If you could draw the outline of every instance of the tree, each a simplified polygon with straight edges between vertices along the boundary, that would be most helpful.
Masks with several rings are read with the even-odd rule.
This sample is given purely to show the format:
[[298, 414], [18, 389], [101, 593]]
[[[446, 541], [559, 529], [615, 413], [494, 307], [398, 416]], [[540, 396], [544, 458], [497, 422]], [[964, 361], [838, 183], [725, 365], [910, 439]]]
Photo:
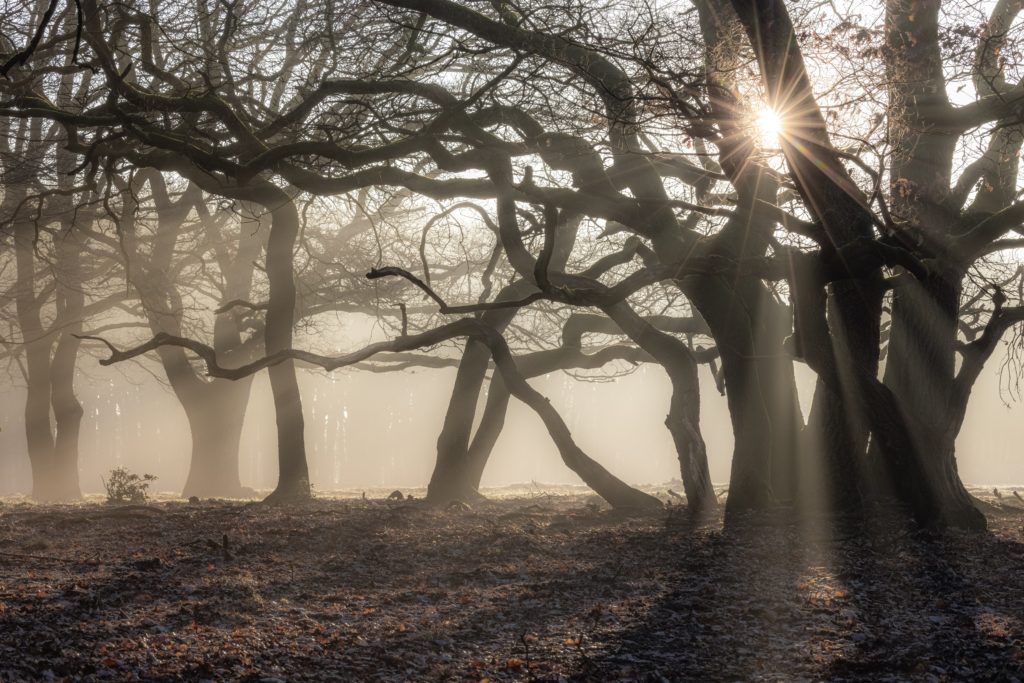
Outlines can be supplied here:
[[[212, 215], [203, 194], [191, 183], [174, 199], [162, 174], [145, 168], [121, 187], [124, 202], [119, 223], [128, 277], [138, 295], [151, 333], [184, 334], [186, 308], [181, 290], [187, 279], [193, 292], [200, 289], [195, 283], [205, 277], [213, 279], [218, 302], [249, 298], [257, 256], [262, 248], [258, 217], [247, 216], [234, 223], [228, 210]], [[245, 494], [239, 478], [239, 445], [252, 380], [233, 382], [218, 380], [207, 381], [194, 367], [181, 349], [161, 348], [158, 352], [164, 372], [188, 419], [192, 444], [189, 472], [182, 496], [239, 496]], [[254, 357], [259, 335], [242, 338], [247, 322], [242, 312], [234, 309], [216, 317], [212, 328], [213, 345], [227, 362]], [[156, 223], [147, 239], [144, 216], [139, 213], [147, 185]], [[216, 267], [205, 267], [208, 254]], [[227, 231], [237, 229], [237, 237], [232, 239]], [[189, 215], [197, 214], [189, 227]]]
[[[267, 250], [266, 357], [228, 369], [209, 345], [168, 332], [127, 351], [112, 349], [112, 361], [167, 345], [192, 349], [216, 377], [239, 378], [270, 367], [278, 408], [283, 497], [304, 496], [301, 415], [292, 360], [299, 359], [329, 368], [352, 365], [380, 352], [404, 353], [459, 338], [467, 340], [441, 435], [429, 497], [440, 500], [473, 496], [507, 404], [501, 384], [493, 384], [480, 427], [471, 430], [490, 362], [507, 390], [541, 414], [568, 465], [616, 505], [650, 504], [579, 451], [561, 420], [527, 384], [507, 341], [526, 312], [559, 318], [563, 338], [574, 340], [567, 323], [622, 335], [667, 371], [674, 389], [668, 418], [692, 509], [714, 505], [699, 426], [698, 351], [687, 334], [712, 337], [726, 391], [736, 441], [726, 521], [777, 508], [864, 513], [869, 502], [893, 500], [909, 506], [920, 523], [978, 528], [985, 524], [956, 474], [954, 445], [974, 380], [1005, 331], [1022, 317], [1002, 288], [990, 288], [993, 310], [977, 333], [979, 289], [964, 282], [982, 273], [982, 258], [1004, 247], [1024, 214], [1016, 200], [1020, 88], [1008, 86], [1002, 54], [1019, 8], [1015, 2], [998, 2], [969, 59], [977, 101], [950, 105], [938, 2], [888, 2], [884, 27], [860, 27], [854, 17], [839, 16], [831, 37], [851, 34], [867, 47], [860, 54], [833, 40], [830, 58], [842, 85], [822, 97], [809, 76], [802, 41], [828, 42], [824, 7], [793, 20], [784, 2], [695, 1], [696, 12], [674, 13], [636, 2], [547, 6], [463, 4], [449, 0], [327, 0], [286, 7], [210, 9], [183, 2], [176, 15], [82, 5], [83, 53], [100, 71], [105, 103], [78, 113], [39, 89], [13, 92], [5, 115], [56, 120], [69, 129], [70, 148], [84, 158], [179, 174], [210, 194], [259, 205], [272, 219]], [[467, 315], [446, 325], [403, 312], [395, 338], [337, 358], [293, 350], [293, 324], [301, 315], [293, 276], [301, 207], [318, 197], [366, 197], [377, 192], [422, 215], [430, 201], [441, 204], [422, 227], [417, 259], [406, 243], [378, 245], [370, 279], [391, 278], [388, 301], [404, 304], [401, 286], [430, 296], [441, 315]], [[490, 257], [480, 260], [428, 248], [430, 229], [471, 214]], [[867, 101], [879, 90], [887, 93], [861, 136], [848, 135], [858, 124], [835, 115], [828, 97]], [[781, 156], [775, 156], [752, 126], [760, 97], [782, 117]], [[979, 126], [990, 126], [987, 150], [954, 181], [958, 139]], [[806, 363], [819, 378], [806, 425], [798, 401], [793, 362]], [[170, 45], [194, 19], [203, 32], [187, 51]], [[257, 68], [266, 53], [282, 66], [271, 86]], [[866, 82], [864, 63], [885, 65], [882, 82]], [[558, 363], [582, 362], [565, 344]], [[664, 310], [642, 311], [645, 296], [663, 303]], [[604, 318], [573, 316], [580, 307], [599, 310]]]

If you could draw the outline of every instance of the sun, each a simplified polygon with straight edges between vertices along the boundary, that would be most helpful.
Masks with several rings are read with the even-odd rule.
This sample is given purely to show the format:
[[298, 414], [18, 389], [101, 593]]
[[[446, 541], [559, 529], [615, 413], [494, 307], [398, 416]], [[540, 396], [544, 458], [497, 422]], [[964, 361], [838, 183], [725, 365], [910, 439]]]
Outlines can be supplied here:
[[762, 147], [771, 148], [778, 148], [780, 145], [780, 136], [783, 131], [783, 123], [779, 114], [768, 106], [761, 108], [757, 115], [756, 123], [759, 140]]

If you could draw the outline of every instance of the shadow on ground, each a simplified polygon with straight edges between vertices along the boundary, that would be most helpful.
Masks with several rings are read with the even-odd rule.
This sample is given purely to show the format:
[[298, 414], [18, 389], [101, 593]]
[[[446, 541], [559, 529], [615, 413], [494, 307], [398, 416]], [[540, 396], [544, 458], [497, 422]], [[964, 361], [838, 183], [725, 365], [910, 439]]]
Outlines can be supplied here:
[[1021, 678], [1024, 606], [1024, 517], [994, 516], [989, 534], [932, 536], [894, 529], [873, 536], [836, 538], [791, 527], [751, 526], [724, 534], [717, 519], [697, 528], [681, 527], [663, 514], [632, 518], [609, 512], [584, 495], [536, 495], [447, 510], [381, 500], [323, 500], [292, 510], [225, 502], [169, 503], [117, 512], [106, 506], [0, 506], [0, 680], [459, 680], [643, 680], [940, 679], [1011, 680]]

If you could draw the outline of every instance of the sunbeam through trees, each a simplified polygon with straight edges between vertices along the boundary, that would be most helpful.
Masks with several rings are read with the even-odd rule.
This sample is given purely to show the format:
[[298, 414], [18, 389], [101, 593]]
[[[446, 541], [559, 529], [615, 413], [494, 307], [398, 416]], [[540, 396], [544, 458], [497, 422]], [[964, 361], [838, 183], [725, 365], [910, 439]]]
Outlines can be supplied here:
[[0, 680], [1024, 680], [1024, 470], [1017, 419], [1024, 340], [1024, 1], [575, 0], [551, 3], [503, 0], [11, 0], [0, 5], [0, 349], [7, 380], [0, 398]]

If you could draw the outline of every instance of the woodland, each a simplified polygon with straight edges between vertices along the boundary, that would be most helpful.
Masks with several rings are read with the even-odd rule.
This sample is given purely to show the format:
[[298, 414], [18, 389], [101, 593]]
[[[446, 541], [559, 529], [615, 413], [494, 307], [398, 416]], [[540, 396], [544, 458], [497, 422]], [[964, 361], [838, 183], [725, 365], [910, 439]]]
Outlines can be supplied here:
[[[909, 0], [812, 2], [789, 0], [3, 0], [0, 10], [0, 349], [7, 380], [23, 390], [24, 451], [0, 455], [29, 462], [32, 489], [0, 501], [0, 680], [1024, 680], [1024, 487], [980, 488], [959, 475], [957, 443], [966, 419], [980, 377], [998, 367], [1016, 399], [1024, 344], [1024, 0]], [[387, 374], [451, 369], [430, 478], [416, 487], [327, 496], [310, 478], [302, 372]], [[93, 415], [82, 408], [83, 368], [94, 378], [132, 365], [169, 390], [188, 424], [191, 447], [183, 490], [156, 496], [143, 472], [111, 471], [106, 502], [83, 496], [79, 442]], [[617, 376], [643, 366], [664, 374], [672, 389], [658, 417], [678, 461], [673, 488], [637, 484], [580, 438], [581, 427], [537, 387], [551, 373]], [[578, 486], [490, 490], [482, 479], [515, 402], [532, 412]], [[272, 391], [277, 486], [264, 493], [243, 486], [241, 434], [255, 379], [265, 375]], [[713, 481], [701, 420], [702, 390], [724, 395], [732, 435], [728, 481]], [[365, 345], [343, 345], [336, 330], [373, 321], [378, 334]], [[801, 372], [814, 377], [802, 406]]]

